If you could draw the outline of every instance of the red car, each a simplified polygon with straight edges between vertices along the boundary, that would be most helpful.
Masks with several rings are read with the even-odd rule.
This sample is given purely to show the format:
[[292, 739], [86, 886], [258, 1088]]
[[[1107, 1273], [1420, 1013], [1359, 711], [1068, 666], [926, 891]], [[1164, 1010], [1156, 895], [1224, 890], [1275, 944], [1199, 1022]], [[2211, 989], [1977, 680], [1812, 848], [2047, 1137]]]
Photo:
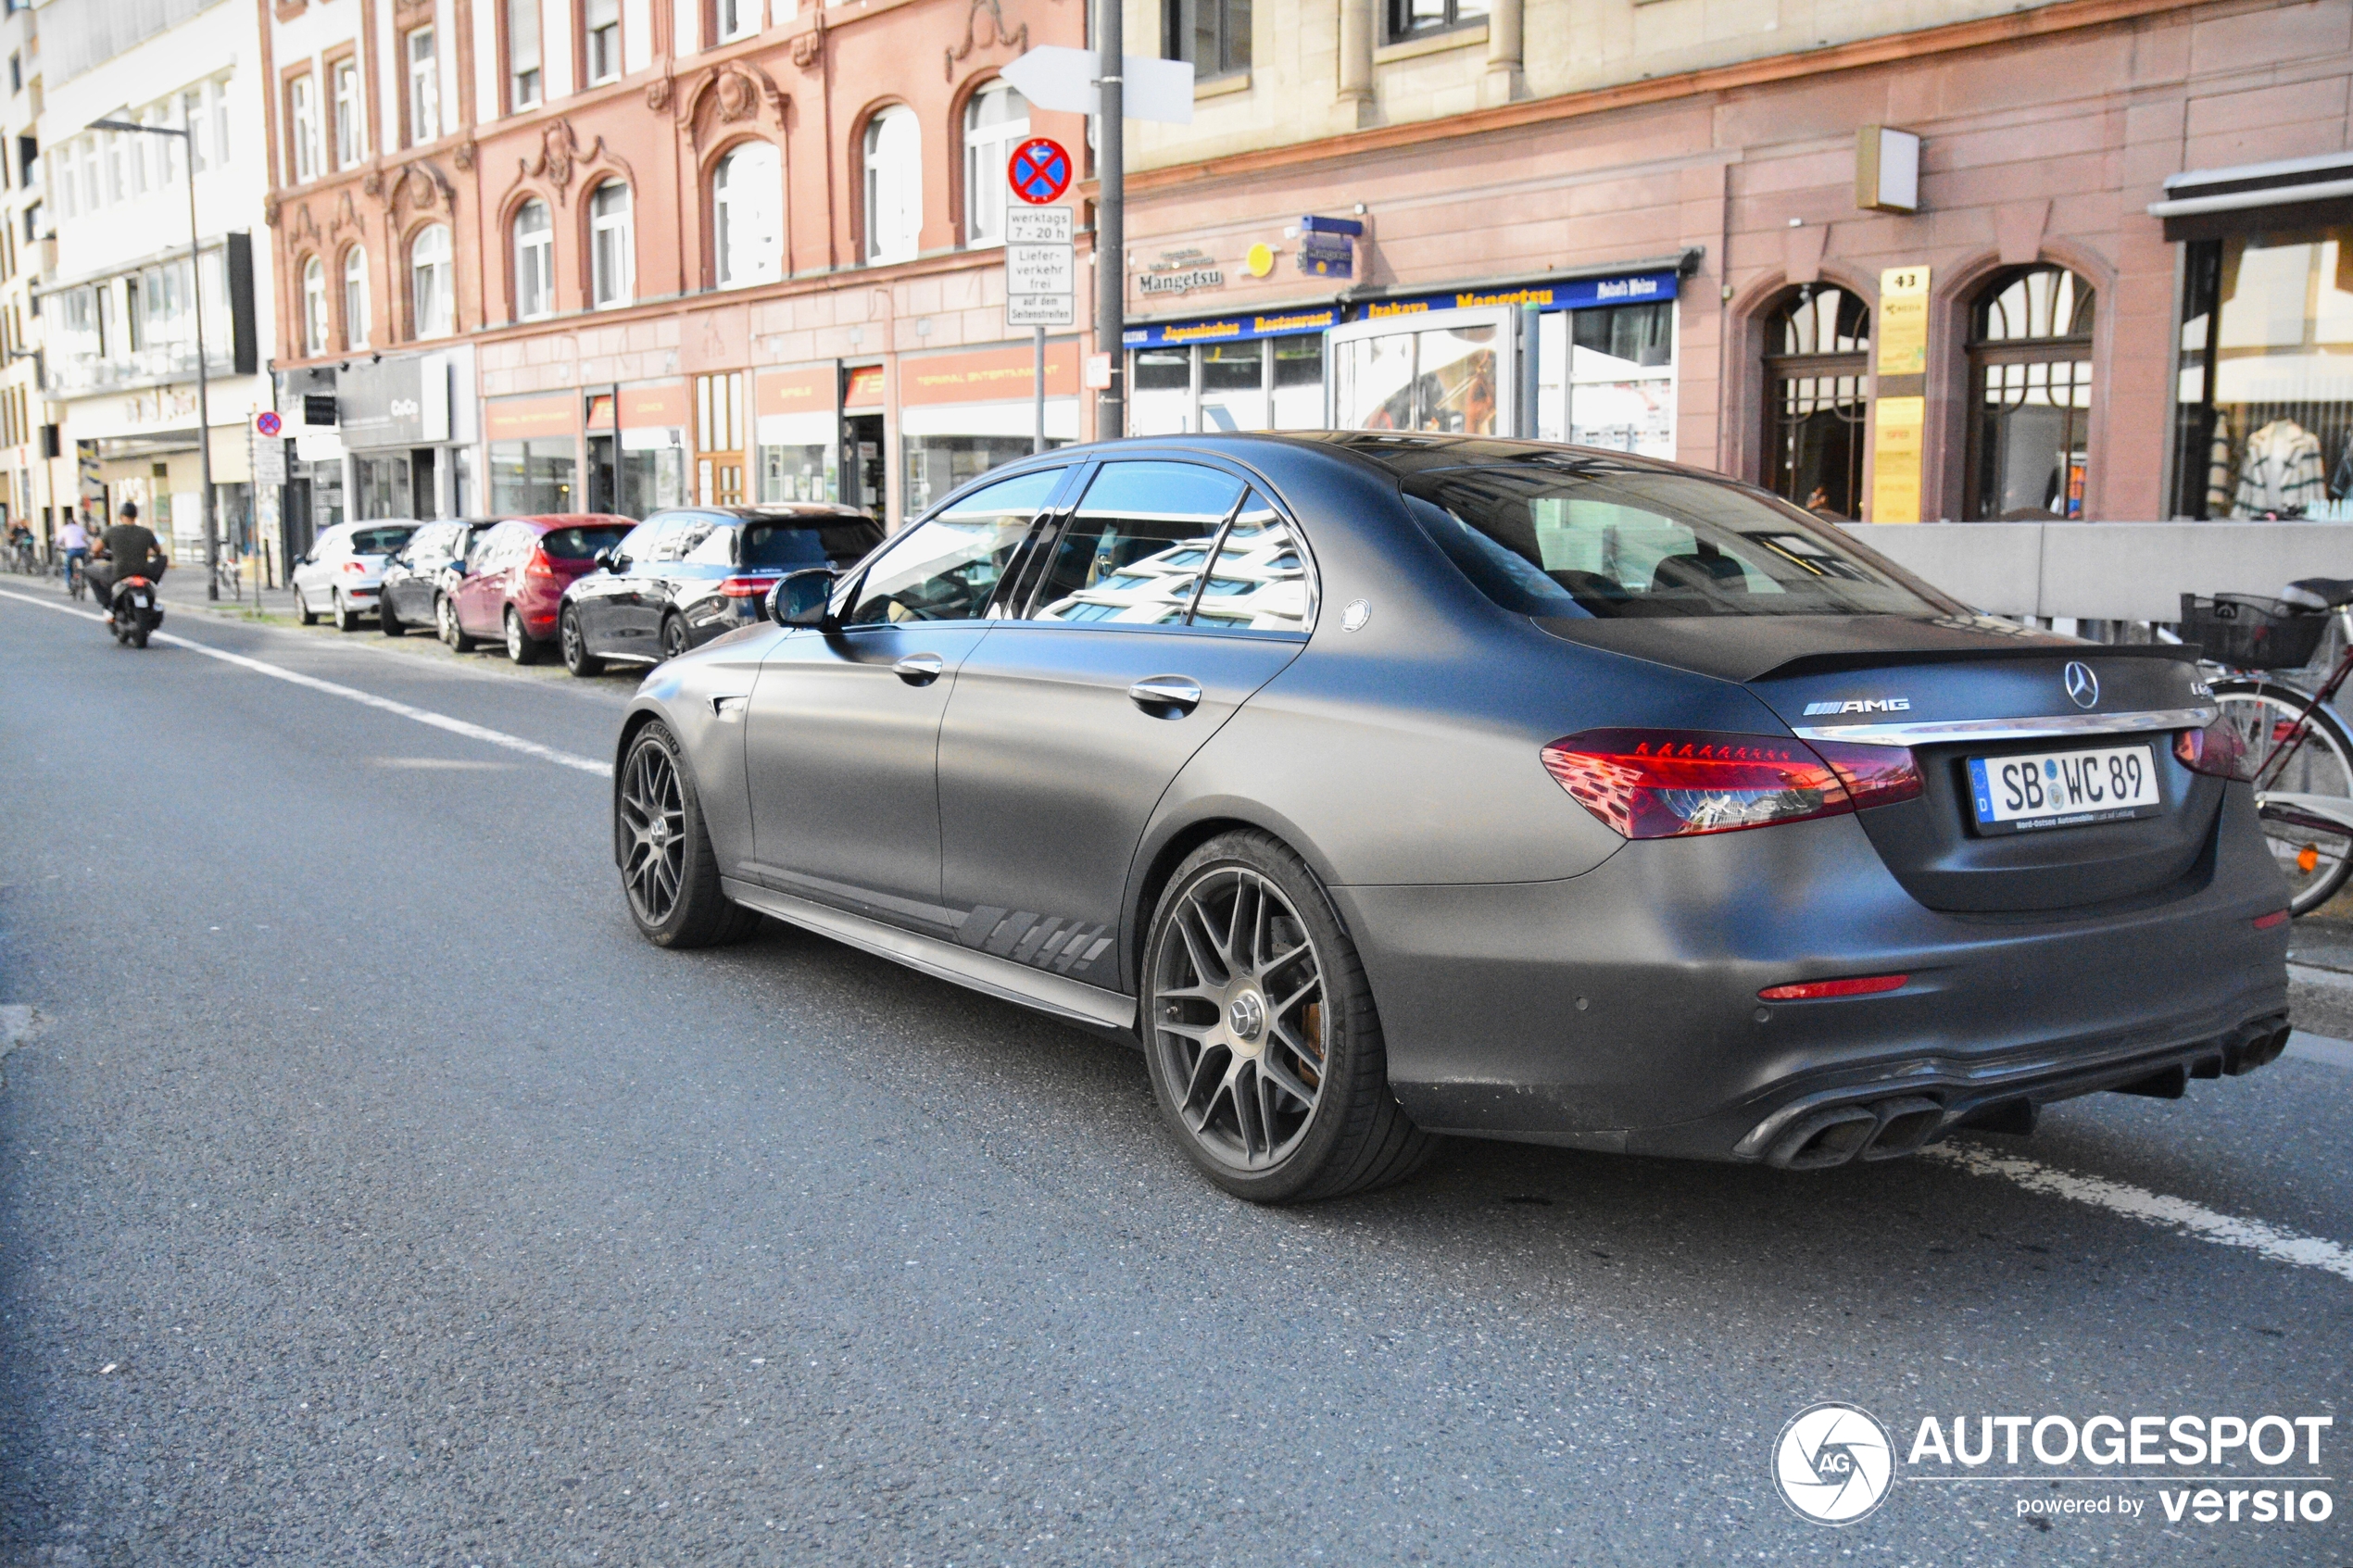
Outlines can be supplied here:
[[607, 514], [556, 514], [506, 519], [480, 533], [462, 565], [452, 568], [463, 574], [439, 599], [439, 634], [454, 650], [468, 651], [479, 641], [502, 641], [510, 659], [519, 665], [536, 662], [554, 637], [562, 589], [574, 578], [597, 569], [596, 558], [636, 525], [633, 519]]

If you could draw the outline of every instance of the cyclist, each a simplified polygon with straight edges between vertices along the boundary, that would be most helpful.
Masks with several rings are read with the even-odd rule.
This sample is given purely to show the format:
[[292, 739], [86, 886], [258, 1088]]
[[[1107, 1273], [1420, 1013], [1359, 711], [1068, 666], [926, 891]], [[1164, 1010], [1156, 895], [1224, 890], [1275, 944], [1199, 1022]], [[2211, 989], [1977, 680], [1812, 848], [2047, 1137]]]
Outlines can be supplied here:
[[76, 568], [82, 568], [86, 575], [91, 543], [88, 532], [83, 526], [78, 513], [69, 513], [57, 539], [62, 557], [62, 575], [70, 593]]

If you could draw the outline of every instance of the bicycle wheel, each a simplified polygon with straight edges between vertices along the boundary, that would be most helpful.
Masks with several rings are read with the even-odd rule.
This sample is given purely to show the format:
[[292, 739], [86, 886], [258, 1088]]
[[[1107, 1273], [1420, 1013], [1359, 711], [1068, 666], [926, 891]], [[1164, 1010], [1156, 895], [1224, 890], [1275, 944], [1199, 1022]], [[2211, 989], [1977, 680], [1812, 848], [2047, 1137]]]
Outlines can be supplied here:
[[2299, 917], [2329, 902], [2353, 874], [2353, 832], [2334, 825], [2339, 821], [2353, 822], [2353, 737], [2326, 705], [2315, 710], [2296, 750], [2273, 771], [2276, 753], [2290, 741], [2309, 695], [2287, 685], [2250, 679], [2215, 681], [2214, 691], [2221, 714], [2236, 730], [2258, 777], [2265, 781], [2258, 795], [2259, 811], [2271, 852], [2291, 887], [2291, 911]]

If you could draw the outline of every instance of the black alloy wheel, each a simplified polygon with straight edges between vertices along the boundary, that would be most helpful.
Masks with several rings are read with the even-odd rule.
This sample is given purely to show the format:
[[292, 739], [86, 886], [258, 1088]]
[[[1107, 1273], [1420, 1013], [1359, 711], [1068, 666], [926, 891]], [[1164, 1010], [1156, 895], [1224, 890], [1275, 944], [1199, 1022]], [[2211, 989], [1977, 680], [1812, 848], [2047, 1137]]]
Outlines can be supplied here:
[[559, 640], [562, 662], [569, 672], [576, 677], [590, 677], [600, 673], [603, 668], [602, 660], [587, 651], [576, 609], [567, 605], [560, 614], [559, 627]]
[[1421, 1166], [1436, 1141], [1415, 1126], [1390, 1090], [1378, 1019], [1360, 961], [1309, 867], [1288, 847], [1263, 833], [1235, 833], [1204, 844], [1178, 868], [1160, 900], [1145, 958], [1142, 1020], [1150, 1073], [1162, 1109], [1194, 1163], [1227, 1191], [1257, 1202], [1287, 1202], [1333, 1197], [1399, 1181]]
[[476, 640], [461, 630], [453, 601], [447, 595], [439, 595], [435, 601], [435, 621], [440, 639], [454, 651], [461, 653], [472, 651]]
[[541, 645], [528, 635], [518, 609], [510, 606], [506, 612], [504, 628], [506, 651], [512, 664], [522, 666], [536, 664], [541, 657]]
[[657, 721], [637, 733], [623, 761], [615, 794], [615, 850], [632, 918], [647, 939], [667, 948], [693, 948], [739, 941], [758, 927], [759, 915], [728, 900], [694, 785], [670, 729]]
[[389, 637], [402, 636], [408, 629], [405, 623], [399, 620], [394, 608], [389, 590], [380, 590], [377, 617], [381, 633]]
[[676, 658], [689, 650], [688, 634], [682, 617], [675, 614], [666, 616], [661, 625], [659, 640], [661, 659], [665, 660]]

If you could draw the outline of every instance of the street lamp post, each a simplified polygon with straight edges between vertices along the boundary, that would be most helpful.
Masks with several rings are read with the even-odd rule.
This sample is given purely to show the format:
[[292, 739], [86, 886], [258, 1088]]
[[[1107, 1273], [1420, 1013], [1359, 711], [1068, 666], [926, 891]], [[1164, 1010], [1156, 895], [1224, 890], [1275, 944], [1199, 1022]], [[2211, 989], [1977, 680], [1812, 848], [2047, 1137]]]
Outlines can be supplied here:
[[202, 307], [200, 242], [195, 194], [193, 123], [185, 120], [182, 129], [118, 119], [94, 120], [88, 129], [163, 136], [180, 139], [184, 144], [182, 159], [190, 218], [191, 299], [195, 314], [199, 433], [201, 506], [204, 529], [208, 599], [218, 600], [218, 545], [209, 446], [208, 381]]

